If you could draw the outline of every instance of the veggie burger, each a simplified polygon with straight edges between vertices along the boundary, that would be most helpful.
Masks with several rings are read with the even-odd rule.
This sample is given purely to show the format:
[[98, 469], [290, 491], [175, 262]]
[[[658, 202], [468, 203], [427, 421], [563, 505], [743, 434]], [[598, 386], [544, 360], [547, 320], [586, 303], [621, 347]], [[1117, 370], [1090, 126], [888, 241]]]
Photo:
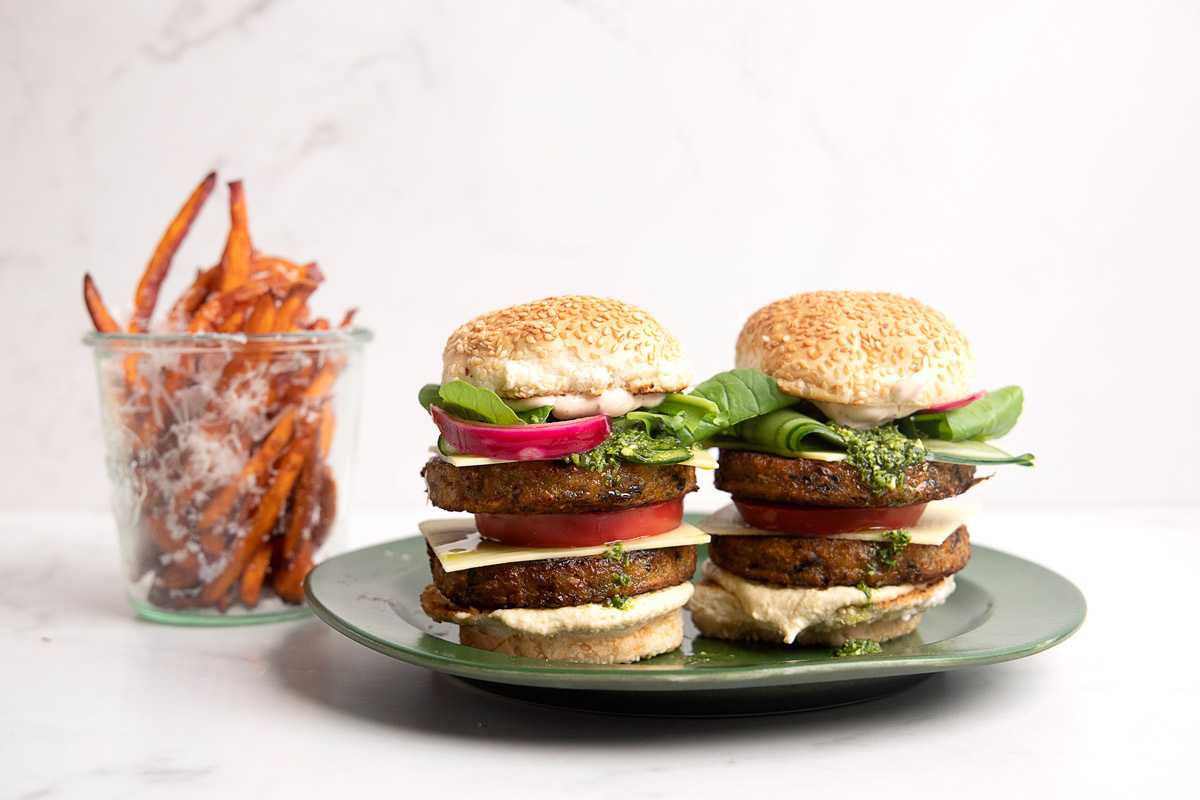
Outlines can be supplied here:
[[884, 293], [823, 291], [797, 295], [769, 304], [751, 315], [737, 341], [735, 372], [750, 399], [741, 420], [708, 438], [721, 449], [715, 486], [731, 494], [733, 503], [699, 524], [712, 538], [701, 581], [688, 605], [698, 630], [710, 637], [871, 648], [915, 629], [923, 611], [945, 602], [971, 553], [965, 521], [974, 508], [948, 500], [974, 486], [976, 465], [1032, 463], [1032, 455], [1012, 456], [985, 441], [1007, 434], [1021, 413], [1022, 391], [1015, 386], [988, 393], [975, 391], [975, 365], [967, 339], [943, 314], [912, 299]]
[[683, 640], [681, 609], [692, 595], [697, 546], [709, 537], [682, 521], [683, 496], [696, 489], [694, 466], [717, 466], [689, 433], [713, 405], [679, 393], [691, 382], [691, 367], [677, 339], [643, 310], [615, 299], [562, 295], [477, 316], [454, 331], [444, 347], [442, 383], [422, 388], [421, 399], [441, 433], [435, 452], [422, 471], [432, 504], [444, 510], [470, 512], [474, 518], [423, 522], [433, 580], [420, 597], [424, 611], [434, 620], [459, 625], [462, 644], [506, 654], [593, 663], [631, 662], [677, 648]]

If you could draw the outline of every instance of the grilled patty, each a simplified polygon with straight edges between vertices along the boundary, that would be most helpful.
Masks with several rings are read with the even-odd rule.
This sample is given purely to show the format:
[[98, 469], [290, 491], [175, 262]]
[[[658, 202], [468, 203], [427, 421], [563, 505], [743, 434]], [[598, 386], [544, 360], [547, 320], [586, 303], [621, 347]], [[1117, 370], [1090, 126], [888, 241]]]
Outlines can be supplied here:
[[[643, 550], [625, 550], [620, 559], [603, 555], [522, 562], [481, 567], [446, 573], [434, 553], [428, 551], [435, 585], [446, 597], [461, 605], [491, 609], [504, 607], [551, 608], [598, 603], [617, 596], [628, 597], [677, 585], [691, 579], [695, 570], [697, 557], [695, 545]], [[635, 541], [625, 546], [637, 546]]]
[[445, 510], [478, 513], [513, 514], [579, 513], [622, 510], [673, 500], [697, 488], [694, 467], [678, 465], [651, 466], [618, 462], [611, 470], [595, 472], [561, 461], [529, 461], [470, 467], [456, 467], [435, 457], [423, 467], [422, 475], [426, 480], [430, 502]]
[[877, 493], [861, 479], [858, 470], [847, 462], [827, 462], [798, 458], [794, 459], [759, 453], [722, 449], [720, 453], [720, 465], [715, 474], [715, 487], [737, 496], [770, 502], [825, 507], [878, 507], [906, 505], [951, 497], [964, 492], [976, 483], [974, 466], [929, 462], [924, 462], [907, 468], [903, 482], [899, 489]]
[[853, 586], [862, 583], [872, 587], [936, 581], [965, 567], [970, 555], [969, 535], [965, 526], [961, 526], [939, 546], [908, 544], [890, 558], [889, 543], [852, 541], [810, 536], [713, 536], [708, 549], [709, 557], [719, 566], [746, 579], [785, 587], [802, 588], [828, 588], [832, 586]]

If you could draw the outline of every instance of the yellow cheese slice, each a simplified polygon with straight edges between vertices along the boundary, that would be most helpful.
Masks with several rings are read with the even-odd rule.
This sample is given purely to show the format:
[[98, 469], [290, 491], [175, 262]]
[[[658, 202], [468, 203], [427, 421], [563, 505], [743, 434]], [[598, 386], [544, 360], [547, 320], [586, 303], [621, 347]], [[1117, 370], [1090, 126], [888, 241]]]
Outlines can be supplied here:
[[[800, 452], [787, 456], [787, 458], [795, 458], [825, 462], [842, 462], [847, 460], [847, 456], [846, 452], [812, 450]], [[715, 447], [726, 449], [733, 451], [754, 452], [758, 452], [751, 449], [727, 446], [718, 442], [711, 445]], [[765, 454], [772, 455], [770, 452]]]
[[[611, 545], [567, 548], [541, 548], [514, 546], [484, 539], [478, 534], [473, 517], [427, 520], [419, 524], [419, 529], [447, 572], [500, 564], [547, 559], [602, 555]], [[678, 528], [664, 533], [621, 543], [625, 550], [655, 549], [707, 543], [711, 538], [690, 523], [682, 523]]]
[[[912, 537], [911, 543], [918, 544], [940, 545], [964, 522], [979, 511], [980, 507], [976, 504], [941, 500], [929, 502], [915, 525], [903, 530]], [[780, 536], [782, 532], [755, 528], [746, 523], [734, 505], [729, 504], [698, 523], [698, 527], [704, 532], [714, 536], [727, 535], [759, 535]], [[861, 541], [886, 541], [885, 531], [865, 531], [851, 533], [831, 534], [825, 537]]]
[[[514, 463], [514, 460], [496, 459], [481, 456], [461, 455], [444, 455], [435, 447], [430, 448], [436, 457], [456, 467], [466, 467], [510, 463]], [[678, 464], [685, 466], [691, 466], [702, 469], [717, 469], [718, 461], [705, 450], [696, 449], [692, 458]]]

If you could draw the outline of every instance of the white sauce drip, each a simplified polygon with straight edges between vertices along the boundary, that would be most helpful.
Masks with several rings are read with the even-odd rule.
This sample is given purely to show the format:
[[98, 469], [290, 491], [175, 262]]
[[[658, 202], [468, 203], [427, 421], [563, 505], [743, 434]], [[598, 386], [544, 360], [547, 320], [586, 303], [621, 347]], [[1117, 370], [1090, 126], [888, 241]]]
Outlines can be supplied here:
[[655, 393], [635, 395], [623, 389], [613, 388], [605, 391], [598, 396], [572, 394], [531, 398], [506, 401], [514, 410], [523, 411], [549, 405], [553, 406], [553, 416], [558, 419], [574, 419], [602, 414], [611, 417], [617, 417], [639, 408], [652, 408], [660, 405], [665, 397], [665, 393]]
[[462, 611], [455, 614], [461, 623], [498, 627], [526, 636], [549, 636], [567, 634], [588, 636], [632, 630], [684, 606], [691, 597], [694, 587], [689, 581], [678, 585], [631, 597], [625, 610], [607, 607], [599, 603], [551, 609], [503, 608], [473, 616]]
[[890, 388], [888, 396], [892, 402], [872, 405], [865, 405], [811, 401], [828, 417], [837, 424], [857, 430], [869, 429], [906, 416], [920, 410], [924, 406], [914, 402], [924, 389], [929, 377], [929, 370], [924, 366], [921, 370], [906, 377], [897, 379]]
[[870, 599], [857, 587], [837, 586], [824, 589], [794, 588], [779, 588], [747, 580], [722, 569], [711, 561], [705, 561], [702, 567], [703, 576], [721, 586], [740, 603], [744, 613], [764, 628], [779, 631], [785, 643], [791, 643], [805, 630], [871, 622], [886, 618], [907, 619], [943, 602], [955, 587], [953, 575], [944, 579], [928, 597], [922, 597], [910, 606], [890, 610], [885, 605], [919, 588], [911, 584], [872, 588]]

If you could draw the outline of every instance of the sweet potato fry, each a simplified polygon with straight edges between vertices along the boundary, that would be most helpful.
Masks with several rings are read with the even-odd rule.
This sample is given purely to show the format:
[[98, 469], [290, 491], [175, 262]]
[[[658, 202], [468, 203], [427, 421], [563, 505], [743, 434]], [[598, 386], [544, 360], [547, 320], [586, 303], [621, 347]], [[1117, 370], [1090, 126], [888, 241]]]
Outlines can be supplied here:
[[147, 331], [156, 305], [161, 285], [167, 274], [174, 255], [215, 185], [216, 173], [209, 173], [192, 193], [178, 214], [171, 222], [155, 250], [136, 290], [134, 310], [129, 327], [129, 332], [138, 333]]
[[250, 275], [252, 253], [253, 249], [249, 232], [244, 192], [241, 181], [229, 182], [231, 227], [222, 261], [221, 291], [228, 292], [246, 283]]
[[328, 400], [321, 405], [320, 417], [321, 417], [318, 442], [319, 446], [319, 453], [322, 460], [328, 457], [329, 452], [335, 429], [336, 421], [332, 405]]
[[94, 326], [99, 333], [117, 333], [122, 330], [104, 304], [99, 292], [90, 274], [84, 274], [84, 297], [86, 306]]
[[254, 280], [261, 279], [271, 274], [285, 276], [292, 284], [304, 280], [318, 285], [325, 279], [316, 262], [300, 265], [285, 259], [275, 256], [268, 256], [256, 253], [252, 261], [250, 279]]
[[232, 333], [241, 331], [245, 320], [245, 309], [237, 309], [232, 313], [217, 328], [218, 332], [225, 333]]
[[[248, 366], [254, 363], [262, 355], [256, 356], [243, 350], [236, 353], [225, 367], [213, 390], [214, 402], [222, 399], [241, 375], [245, 373]], [[263, 294], [258, 300], [242, 328], [246, 334], [261, 334], [271, 332], [276, 314], [276, 307], [270, 294]]]
[[358, 310], [357, 308], [350, 308], [345, 314], [339, 326], [339, 327], [344, 329], [351, 327]]
[[305, 463], [294, 488], [287, 526], [280, 547], [279, 553], [283, 563], [290, 563], [298, 551], [302, 541], [310, 535], [319, 499], [321, 467], [313, 461], [311, 452], [308, 459]]
[[247, 461], [238, 480], [225, 486], [218, 494], [213, 497], [203, 511], [197, 523], [197, 528], [203, 531], [213, 528], [230, 510], [246, 487], [267, 469], [269, 468], [292, 437], [297, 409], [291, 407], [279, 420], [258, 449]]
[[294, 558], [283, 568], [273, 573], [272, 578], [272, 587], [278, 596], [286, 602], [297, 605], [303, 604], [303, 581], [313, 565], [312, 555], [314, 547], [312, 540], [304, 540]]
[[240, 307], [257, 301], [258, 297], [267, 292], [269, 288], [260, 283], [252, 283], [239, 286], [211, 297], [197, 310], [188, 327], [189, 332], [194, 333], [210, 332], [216, 330], [226, 318]]
[[251, 334], [260, 334], [272, 332], [277, 311], [273, 298], [269, 295], [263, 295], [257, 302], [245, 325], [244, 332]]
[[311, 536], [313, 548], [319, 549], [332, 530], [336, 516], [337, 506], [337, 483], [328, 464], [323, 464], [321, 482], [320, 511]]
[[[235, 603], [253, 609], [273, 594], [288, 603], [303, 603], [302, 582], [333, 525], [337, 502], [336, 482], [327, 460], [336, 427], [330, 394], [346, 359], [322, 345], [311, 347], [294, 341], [279, 349], [259, 338], [282, 332], [331, 329], [328, 318], [311, 319], [308, 300], [324, 276], [316, 263], [303, 264], [253, 251], [242, 183], [230, 182], [230, 231], [219, 263], [198, 273], [167, 313], [167, 329], [180, 333], [239, 332], [251, 336], [244, 345], [227, 342], [209, 344], [199, 338], [176, 354], [143, 348], [124, 355], [124, 382], [118, 375], [111, 396], [119, 405], [124, 426], [135, 433], [124, 455], [146, 493], [141, 501], [133, 580], [149, 579], [147, 602], [165, 609], [225, 612]], [[161, 239], [134, 293], [134, 312], [127, 327], [117, 322], [103, 302], [90, 275], [84, 277], [85, 304], [97, 330], [113, 333], [148, 331], [173, 258], [216, 183], [210, 174], [193, 192]], [[344, 328], [353, 324], [353, 309], [341, 320]]]
[[308, 298], [317, 287], [315, 283], [304, 281], [296, 284], [292, 287], [278, 309], [273, 328], [275, 332], [288, 332], [295, 329]]
[[277, 472], [253, 512], [244, 532], [234, 538], [228, 549], [228, 562], [224, 569], [204, 587], [200, 599], [212, 602], [222, 596], [245, 569], [250, 559], [266, 539], [277, 521], [284, 503], [291, 492], [312, 442], [312, 431], [293, 439], [291, 446], [281, 459]]
[[270, 546], [264, 542], [255, 550], [241, 577], [239, 589], [239, 598], [243, 604], [250, 608], [257, 605], [268, 566], [270, 562], [271, 550]]
[[172, 330], [186, 330], [193, 316], [205, 301], [212, 290], [220, 273], [220, 265], [205, 271], [198, 271], [196, 279], [193, 283], [175, 303], [168, 315], [168, 327]]

